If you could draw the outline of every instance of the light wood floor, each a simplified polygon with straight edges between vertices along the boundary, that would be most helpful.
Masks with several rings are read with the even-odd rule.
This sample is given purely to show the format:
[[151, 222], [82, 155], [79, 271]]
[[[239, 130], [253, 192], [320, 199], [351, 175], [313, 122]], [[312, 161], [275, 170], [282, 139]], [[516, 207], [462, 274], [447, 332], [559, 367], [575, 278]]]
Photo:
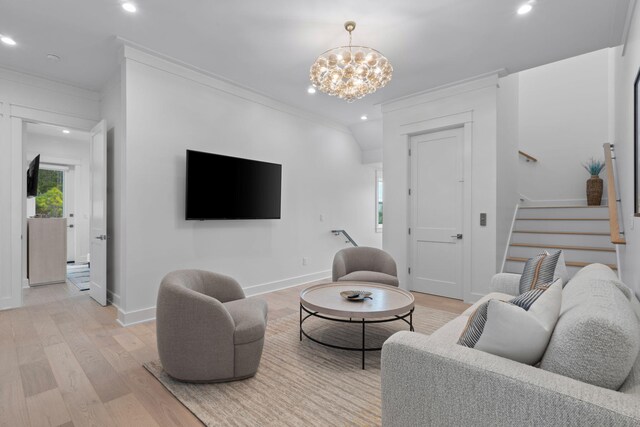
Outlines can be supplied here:
[[[157, 358], [155, 330], [155, 321], [124, 328], [115, 323], [116, 311], [113, 306], [101, 307], [71, 284], [59, 284], [24, 290], [25, 307], [19, 309], [0, 311], [0, 426], [83, 426], [90, 425], [145, 426], [149, 425], [174, 426], [201, 425], [199, 421], [142, 367], [143, 363]], [[262, 295], [269, 302], [269, 318], [274, 319], [298, 312], [298, 295], [303, 286]], [[459, 313], [469, 306], [459, 301], [422, 294], [415, 294], [418, 305]]]

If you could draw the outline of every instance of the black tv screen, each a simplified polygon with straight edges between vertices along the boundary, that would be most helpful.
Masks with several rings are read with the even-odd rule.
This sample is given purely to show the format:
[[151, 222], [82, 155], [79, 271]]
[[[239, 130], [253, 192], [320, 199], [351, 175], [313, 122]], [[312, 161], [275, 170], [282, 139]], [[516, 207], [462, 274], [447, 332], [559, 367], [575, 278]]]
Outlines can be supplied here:
[[186, 220], [224, 219], [281, 219], [281, 191], [282, 165], [197, 151], [187, 150], [186, 155]]
[[27, 197], [36, 197], [37, 195], [39, 169], [40, 155], [37, 155], [30, 163], [29, 167], [27, 171]]

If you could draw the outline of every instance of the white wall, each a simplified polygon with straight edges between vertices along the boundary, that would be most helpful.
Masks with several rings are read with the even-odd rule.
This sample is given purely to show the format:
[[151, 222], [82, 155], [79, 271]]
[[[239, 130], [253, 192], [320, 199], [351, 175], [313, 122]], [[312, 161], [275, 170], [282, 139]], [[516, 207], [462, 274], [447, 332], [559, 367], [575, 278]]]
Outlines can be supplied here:
[[500, 79], [498, 92], [497, 113], [498, 134], [497, 155], [497, 195], [496, 218], [496, 271], [501, 271], [504, 258], [507, 247], [516, 206], [519, 202], [518, 183], [518, 160], [519, 121], [518, 114], [519, 92], [519, 74], [514, 74]]
[[22, 121], [25, 120], [60, 125], [84, 130], [88, 130], [99, 119], [99, 97], [96, 93], [4, 69], [0, 69], [0, 157], [0, 198], [3, 202], [0, 206], [0, 309], [19, 306], [21, 302], [22, 276], [22, 242], [21, 237], [25, 232], [23, 227], [26, 205], [24, 198], [25, 185], [24, 170], [24, 158], [22, 150]]
[[626, 246], [620, 246], [622, 254], [622, 278], [625, 283], [635, 289], [636, 293], [640, 293], [640, 230], [640, 218], [634, 216], [634, 124], [633, 85], [640, 68], [640, 6], [636, 5], [630, 27], [627, 43], [622, 57], [623, 48], [615, 49], [614, 63], [615, 73], [615, 97], [614, 107], [611, 112], [615, 125], [615, 146], [622, 203], [622, 214], [625, 228]]
[[[120, 320], [128, 323], [153, 317], [158, 286], [164, 274], [176, 269], [201, 268], [234, 276], [250, 294], [327, 277], [336, 251], [346, 246], [344, 239], [331, 235], [330, 229], [345, 228], [360, 245], [381, 246], [381, 234], [375, 233], [374, 214], [375, 169], [362, 165], [360, 148], [346, 128], [321, 122], [267, 98], [132, 49], [126, 49], [125, 88], [126, 131], [125, 232], [126, 259]], [[282, 220], [222, 221], [184, 221], [185, 149], [192, 149], [283, 164]], [[302, 266], [302, 257], [308, 258], [308, 265]]]
[[518, 98], [519, 146], [521, 150], [537, 158], [539, 162], [527, 162], [521, 157], [519, 161], [519, 191], [527, 199], [534, 201], [562, 201], [568, 203], [586, 203], [585, 183], [589, 176], [581, 164], [591, 157], [604, 160], [602, 144], [609, 141], [609, 49], [604, 49], [517, 73], [519, 84]]
[[[465, 188], [466, 196], [464, 236], [465, 252], [465, 272], [464, 299], [472, 302], [488, 292], [491, 276], [496, 273], [497, 165], [497, 75], [471, 82], [408, 97], [383, 105], [383, 147], [385, 190], [383, 247], [393, 255], [397, 262], [401, 284], [407, 287], [408, 247], [408, 157], [407, 153], [409, 135], [455, 126], [467, 125], [469, 132], [465, 134], [465, 144], [471, 148], [465, 155], [471, 166], [471, 175], [465, 177]], [[487, 213], [487, 226], [482, 228], [479, 224], [480, 213]]]
[[89, 139], [82, 141], [61, 137], [57, 137], [30, 132], [26, 132], [24, 141], [28, 161], [37, 155], [41, 155], [40, 163], [55, 163], [70, 166], [74, 169], [74, 206], [67, 206], [68, 211], [74, 214], [75, 244], [76, 262], [86, 262], [89, 251], [89, 233], [90, 199], [90, 148]]

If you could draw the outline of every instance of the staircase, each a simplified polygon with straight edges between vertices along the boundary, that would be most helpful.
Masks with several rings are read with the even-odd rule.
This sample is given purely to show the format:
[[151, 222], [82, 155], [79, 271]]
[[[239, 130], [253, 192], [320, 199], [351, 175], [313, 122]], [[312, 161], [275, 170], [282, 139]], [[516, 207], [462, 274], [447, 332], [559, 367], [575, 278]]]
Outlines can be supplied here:
[[503, 270], [505, 272], [522, 273], [525, 262], [530, 258], [546, 250], [551, 251], [559, 250], [563, 251], [568, 271], [571, 277], [581, 268], [591, 263], [603, 263], [617, 271], [616, 248], [611, 242], [608, 206], [589, 207], [585, 206], [520, 206], [515, 221]]

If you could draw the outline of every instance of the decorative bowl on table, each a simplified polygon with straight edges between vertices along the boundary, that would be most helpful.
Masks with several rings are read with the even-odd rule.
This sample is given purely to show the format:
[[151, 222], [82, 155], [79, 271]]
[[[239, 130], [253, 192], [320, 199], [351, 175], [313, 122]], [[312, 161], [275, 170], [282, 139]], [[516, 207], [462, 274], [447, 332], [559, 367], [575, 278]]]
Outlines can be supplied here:
[[366, 291], [350, 290], [340, 292], [340, 295], [344, 298], [349, 301], [354, 301], [361, 302], [367, 299], [372, 299], [372, 292]]

